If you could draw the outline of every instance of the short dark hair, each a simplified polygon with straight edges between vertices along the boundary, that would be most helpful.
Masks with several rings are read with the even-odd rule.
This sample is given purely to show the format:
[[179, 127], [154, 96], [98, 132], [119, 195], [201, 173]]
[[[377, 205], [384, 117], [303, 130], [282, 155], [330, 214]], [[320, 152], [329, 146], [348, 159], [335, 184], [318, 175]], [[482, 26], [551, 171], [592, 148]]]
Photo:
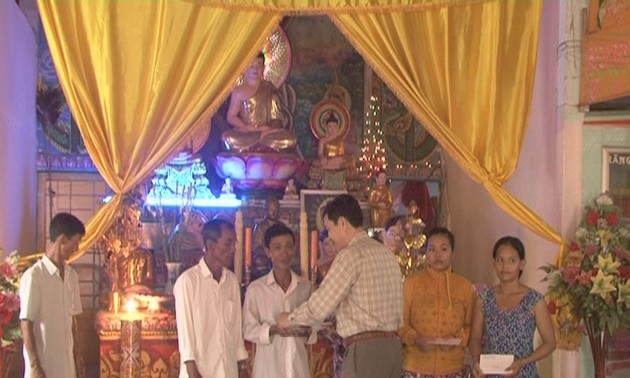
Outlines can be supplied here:
[[492, 252], [493, 259], [496, 258], [497, 250], [502, 246], [509, 246], [513, 248], [517, 251], [520, 260], [525, 260], [525, 249], [524, 245], [520, 239], [516, 237], [512, 236], [505, 236], [498, 239], [493, 248], [493, 254]]
[[323, 217], [326, 217], [336, 225], [340, 217], [345, 217], [348, 222], [355, 228], [362, 227], [363, 225], [363, 214], [358, 201], [352, 196], [348, 194], [343, 194], [336, 197], [327, 204], [323, 212]]
[[59, 212], [52, 219], [49, 226], [49, 236], [51, 242], [55, 242], [59, 236], [64, 235], [68, 238], [71, 238], [78, 234], [84, 236], [86, 231], [83, 222], [73, 215], [65, 212]]
[[274, 237], [284, 235], [290, 235], [294, 244], [295, 244], [295, 237], [291, 229], [290, 229], [285, 225], [281, 223], [275, 223], [268, 228], [265, 232], [264, 239], [264, 247], [269, 249], [271, 241]]
[[226, 220], [222, 219], [213, 219], [205, 223], [202, 231], [204, 244], [209, 240], [216, 242], [222, 235], [222, 229], [225, 229], [229, 231], [234, 231], [235, 229], [234, 225], [230, 222]]
[[446, 235], [449, 241], [452, 250], [455, 250], [455, 239], [453, 234], [451, 231], [444, 227], [434, 227], [428, 232], [427, 237], [427, 242], [432, 236], [437, 235]]
[[400, 221], [404, 220], [405, 218], [405, 217], [400, 215], [399, 216], [395, 216], [391, 217], [387, 222], [386, 221], [385, 228], [386, 233], [390, 228], [394, 226]]

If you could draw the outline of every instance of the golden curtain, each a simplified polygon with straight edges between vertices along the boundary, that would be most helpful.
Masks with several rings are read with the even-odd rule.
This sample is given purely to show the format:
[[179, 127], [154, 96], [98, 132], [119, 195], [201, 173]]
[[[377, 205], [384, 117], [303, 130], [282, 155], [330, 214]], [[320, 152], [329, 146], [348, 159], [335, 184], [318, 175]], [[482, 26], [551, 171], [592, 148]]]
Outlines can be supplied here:
[[407, 12], [344, 14], [330, 16], [336, 24], [407, 107], [427, 128], [445, 149], [474, 180], [481, 182], [498, 205], [518, 221], [545, 238], [563, 245], [562, 236], [503, 188], [503, 184], [513, 173], [516, 168], [527, 125], [532, 96], [537, 54], [539, 22], [543, 1], [492, 1]]
[[[563, 244], [562, 237], [501, 186], [515, 171], [526, 128], [533, 88], [542, 0], [522, 1], [431, 0], [419, 1], [250, 0], [243, 2], [202, 0], [146, 2], [111, 2], [107, 1], [73, 2], [40, 0], [40, 8], [51, 50], [64, 90], [90, 153], [102, 175], [117, 193], [127, 192], [155, 169], [192, 130], [191, 126], [211, 114], [230, 89], [234, 79], [255, 53], [256, 48], [277, 23], [282, 12], [314, 13], [326, 11], [374, 69], [472, 178], [482, 183], [499, 206], [520, 222], [547, 239]], [[85, 245], [94, 241], [109, 225], [121, 202], [119, 196], [89, 222]]]
[[111, 1], [107, 0], [73, 1], [39, 0], [38, 4], [42, 21], [61, 85], [89, 153], [100, 173], [116, 194], [110, 203], [101, 208], [87, 224], [87, 234], [74, 258], [78, 257], [109, 228], [120, 207], [122, 196], [147, 177], [181, 145], [186, 142], [195, 125], [206, 122], [230, 91], [236, 78], [256, 54], [266, 37], [279, 22], [280, 14], [253, 12], [235, 12], [204, 7], [181, 1]]

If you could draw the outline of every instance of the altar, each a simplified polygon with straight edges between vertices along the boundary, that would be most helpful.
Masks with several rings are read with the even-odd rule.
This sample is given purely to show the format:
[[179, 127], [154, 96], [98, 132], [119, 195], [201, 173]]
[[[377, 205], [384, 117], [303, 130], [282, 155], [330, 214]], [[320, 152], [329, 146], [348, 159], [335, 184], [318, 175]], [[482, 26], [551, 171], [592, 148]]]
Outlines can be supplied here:
[[[97, 316], [97, 328], [100, 340], [100, 377], [107, 377], [175, 378], [179, 376], [180, 362], [178, 347], [175, 317], [172, 313], [146, 314], [137, 317], [137, 321], [141, 324], [137, 332], [131, 335], [124, 330], [126, 320], [121, 320], [120, 315], [107, 312], [100, 312]], [[307, 346], [309, 365], [311, 377], [322, 378], [333, 377], [332, 350], [326, 340], [319, 338], [316, 343]], [[245, 345], [249, 355], [249, 361], [250, 376], [255, 354], [255, 345], [246, 341]], [[134, 353], [129, 356], [130, 349]]]

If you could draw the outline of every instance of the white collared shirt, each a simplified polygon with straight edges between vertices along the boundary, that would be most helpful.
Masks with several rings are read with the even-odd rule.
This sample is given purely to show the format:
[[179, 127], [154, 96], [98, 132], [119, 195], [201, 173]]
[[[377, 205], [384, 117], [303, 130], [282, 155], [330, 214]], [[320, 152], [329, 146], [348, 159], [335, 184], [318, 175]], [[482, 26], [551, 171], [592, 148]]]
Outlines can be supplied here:
[[[21, 278], [20, 285], [20, 319], [32, 321], [36, 350], [40, 363], [47, 377], [67, 377], [71, 378], [76, 376], [73, 349], [72, 316], [82, 313], [78, 278], [77, 273], [67, 264], [64, 268], [64, 278], [62, 279], [59, 270], [49, 258], [44, 255], [41, 260], [25, 271]], [[30, 364], [25, 348], [23, 352], [25, 362], [25, 377], [31, 377]]]
[[214, 279], [203, 257], [199, 263], [186, 271], [178, 278], [174, 286], [179, 349], [181, 361], [180, 372], [180, 378], [188, 378], [185, 362], [194, 360], [199, 371], [203, 377], [223, 378], [238, 378], [238, 361], [247, 359], [248, 354], [244, 346], [242, 331], [242, 321], [239, 285], [235, 275], [229, 270], [224, 268], [219, 283]]
[[[282, 312], [289, 312], [307, 300], [313, 290], [312, 283], [291, 271], [291, 282], [286, 294], [276, 282], [273, 271], [248, 285], [243, 309], [244, 333], [245, 339], [256, 344], [256, 351], [253, 370], [253, 378], [301, 378], [310, 376], [307, 351], [304, 344], [306, 338], [270, 336], [270, 327], [275, 324], [277, 316]], [[309, 342], [316, 342], [316, 333], [312, 333]]]

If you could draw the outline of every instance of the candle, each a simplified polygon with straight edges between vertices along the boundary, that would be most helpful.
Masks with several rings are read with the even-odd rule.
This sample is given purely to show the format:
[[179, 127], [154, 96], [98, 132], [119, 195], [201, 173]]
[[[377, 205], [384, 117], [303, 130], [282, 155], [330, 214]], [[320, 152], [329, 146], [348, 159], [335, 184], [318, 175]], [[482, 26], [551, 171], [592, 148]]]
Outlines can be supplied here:
[[131, 320], [121, 319], [120, 343], [121, 357], [119, 372], [119, 376], [122, 378], [141, 378], [141, 362], [140, 358], [141, 354], [141, 335], [142, 321], [138, 319]]
[[308, 255], [309, 243], [308, 239], [309, 235], [308, 232], [308, 228], [307, 213], [303, 210], [300, 215], [300, 268], [302, 277], [308, 279], [309, 275], [309, 268], [308, 266], [309, 262]]
[[252, 228], [248, 226], [245, 230], [245, 263], [246, 267], [251, 267], [252, 259]]
[[235, 224], [237, 239], [235, 248], [234, 263], [234, 272], [237, 277], [238, 282], [241, 283], [242, 281], [243, 272], [244, 246], [244, 242], [243, 215], [241, 210], [237, 210], [235, 216]]
[[313, 230], [312, 232], [311, 230], [311, 241], [310, 239], [311, 244], [310, 249], [311, 256], [310, 262], [312, 267], [316, 266], [317, 262], [318, 242], [318, 232], [317, 230]]

